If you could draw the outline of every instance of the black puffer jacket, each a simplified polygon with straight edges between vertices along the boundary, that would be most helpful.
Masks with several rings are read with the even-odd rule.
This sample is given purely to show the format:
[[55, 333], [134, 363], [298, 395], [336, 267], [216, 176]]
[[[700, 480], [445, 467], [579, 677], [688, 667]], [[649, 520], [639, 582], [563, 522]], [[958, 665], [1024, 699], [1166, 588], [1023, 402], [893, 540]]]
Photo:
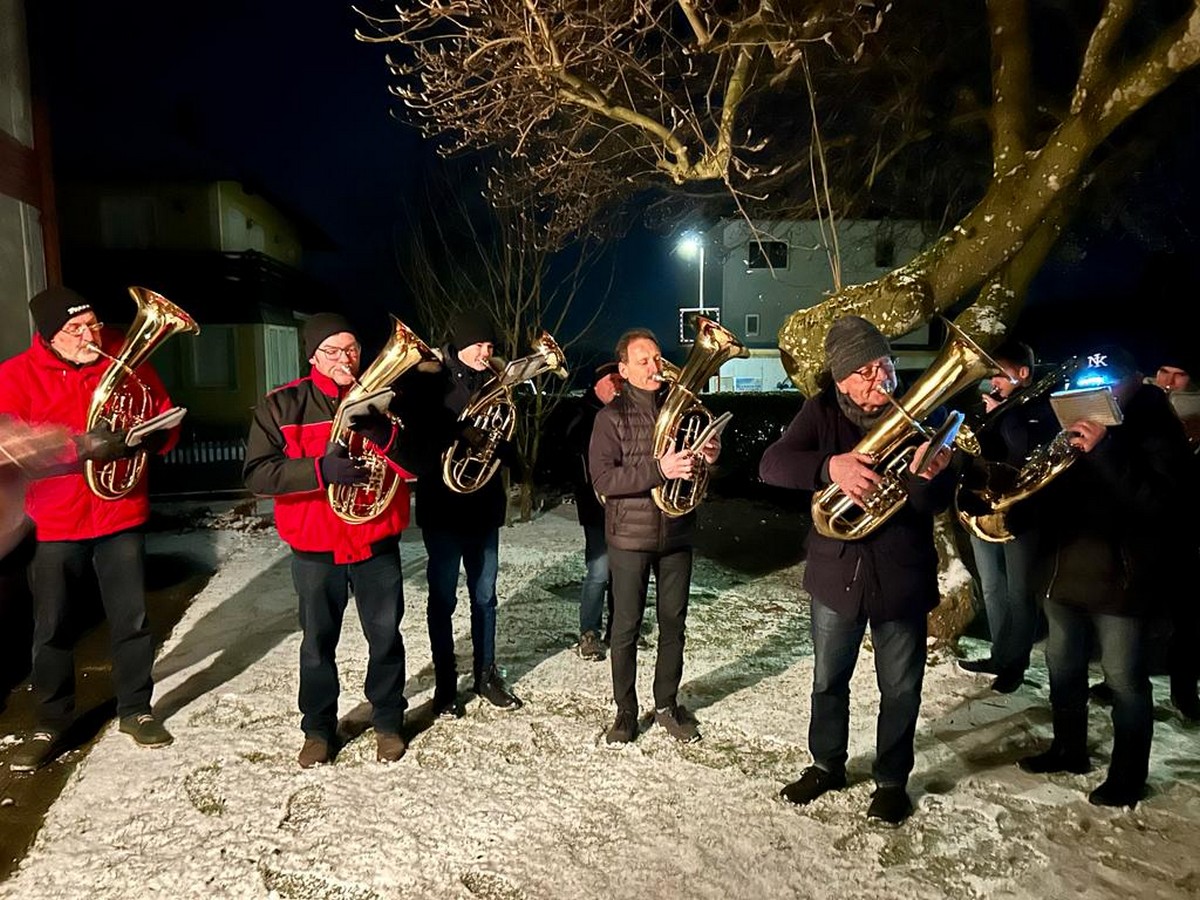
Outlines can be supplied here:
[[571, 476], [578, 521], [583, 526], [603, 526], [605, 519], [604, 508], [600, 503], [592, 486], [588, 462], [590, 443], [596, 417], [604, 405], [591, 388], [578, 400], [570, 421], [564, 431], [566, 447], [571, 457]]
[[605, 498], [605, 530], [608, 547], [625, 550], [665, 552], [690, 545], [694, 534], [695, 512], [674, 519], [664, 515], [651, 498], [651, 488], [664, 484], [665, 480], [652, 453], [654, 424], [666, 389], [651, 393], [627, 383], [621, 395], [597, 414], [589, 449], [589, 467], [595, 491]]
[[1196, 533], [1189, 520], [1194, 514], [1196, 491], [1194, 465], [1183, 430], [1164, 393], [1155, 386], [1139, 385], [1123, 408], [1123, 424], [1109, 428], [1107, 434], [1091, 452], [1080, 456], [1072, 466], [1030, 499], [1049, 544], [1040, 569], [1046, 599], [1098, 613], [1121, 615], [1145, 615], [1155, 611], [1154, 604], [1170, 602], [1179, 559], [1195, 557]]
[[[812, 529], [808, 535], [804, 587], [815, 600], [849, 618], [864, 609], [872, 623], [923, 615], [938, 604], [937, 557], [933, 539], [933, 515], [949, 505], [956, 477], [953, 465], [930, 481], [907, 474], [905, 485], [908, 499], [893, 517], [868, 536], [851, 542], [824, 537]], [[841, 413], [832, 385], [805, 404], [779, 440], [767, 448], [760, 463], [760, 478], [775, 486], [814, 492], [826, 486], [828, 457], [852, 450], [866, 433]]]

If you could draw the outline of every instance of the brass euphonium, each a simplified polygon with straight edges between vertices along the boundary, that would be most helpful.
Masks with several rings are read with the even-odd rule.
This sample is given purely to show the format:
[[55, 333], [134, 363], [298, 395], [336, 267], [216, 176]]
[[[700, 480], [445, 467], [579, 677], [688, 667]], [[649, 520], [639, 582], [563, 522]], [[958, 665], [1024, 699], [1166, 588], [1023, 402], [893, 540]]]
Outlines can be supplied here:
[[[968, 486], [967, 481], [960, 481], [956, 493], [956, 514], [961, 524], [974, 536], [991, 543], [1006, 543], [1014, 538], [1007, 525], [1007, 513], [1017, 503], [1028, 498], [1047, 485], [1073, 464], [1080, 454], [1070, 443], [1070, 432], [1060, 431], [1048, 442], [1037, 447], [1028, 455], [1018, 470], [1003, 463], [985, 463], [984, 471], [985, 481], [980, 487]], [[1045, 376], [1037, 383], [994, 409], [980, 428], [985, 428], [1000, 415], [1040, 397], [1046, 393], [1064, 385], [1084, 361], [1073, 357]], [[972, 513], [962, 510], [964, 506], [977, 509], [986, 508], [986, 512]], [[964, 495], [971, 495], [970, 502], [963, 504]], [[971, 472], [964, 472], [964, 479], [970, 476]]]
[[331, 429], [331, 440], [345, 446], [350, 457], [369, 472], [365, 482], [357, 484], [332, 484], [327, 486], [327, 496], [333, 512], [346, 523], [355, 524], [367, 522], [381, 514], [391, 502], [402, 478], [372, 443], [351, 429], [346, 410], [363, 398], [390, 385], [406, 371], [422, 361], [436, 361], [436, 355], [417, 335], [395, 316], [391, 316], [393, 329], [385, 347], [372, 363], [355, 381], [339, 404]]
[[691, 478], [668, 479], [665, 483], [652, 489], [651, 496], [658, 508], [668, 517], [679, 517], [693, 511], [703, 499], [711, 475], [697, 441], [713, 421], [712, 413], [699, 401], [698, 396], [709, 380], [728, 359], [748, 357], [749, 352], [734, 334], [713, 320], [698, 314], [695, 318], [695, 342], [682, 368], [664, 362], [662, 379], [671, 385], [657, 416], [653, 434], [652, 456], [657, 459], [670, 450], [687, 450], [693, 456], [693, 472]]
[[[130, 286], [128, 290], [138, 308], [121, 349], [115, 356], [107, 354], [97, 343], [93, 348], [111, 361], [92, 394], [85, 429], [91, 430], [104, 421], [115, 432], [126, 432], [154, 415], [154, 401], [149, 389], [136, 374], [136, 368], [167, 338], [176, 333], [199, 334], [200, 328], [185, 311], [158, 293], [142, 287]], [[84, 476], [89, 489], [101, 499], [114, 500], [126, 495], [137, 485], [145, 471], [147, 452], [142, 448], [129, 457], [102, 463], [85, 461]]]
[[450, 490], [462, 494], [472, 493], [483, 487], [493, 476], [501, 463], [496, 454], [501, 443], [510, 440], [515, 428], [517, 415], [513, 395], [514, 386], [549, 371], [565, 379], [568, 373], [563, 352], [550, 334], [543, 330], [534, 341], [530, 355], [510, 362], [501, 369], [494, 358], [490, 363], [495, 375], [468, 403], [459, 416], [459, 426], [473, 426], [485, 434], [486, 438], [478, 447], [463, 439], [456, 439], [443, 454], [443, 481]]
[[[871, 457], [882, 478], [866, 497], [861, 507], [834, 482], [815, 495], [811, 505], [814, 528], [823, 536], [841, 540], [856, 540], [869, 535], [899, 511], [907, 500], [904, 471], [911, 463], [917, 444], [931, 435], [922, 422], [942, 403], [966, 387], [1002, 371], [999, 365], [961, 330], [947, 321], [948, 339], [934, 362], [914, 383], [900, 401], [889, 398], [892, 405], [855, 447], [854, 451]], [[971, 455], [979, 455], [978, 440], [964, 425], [956, 434], [953, 444]]]

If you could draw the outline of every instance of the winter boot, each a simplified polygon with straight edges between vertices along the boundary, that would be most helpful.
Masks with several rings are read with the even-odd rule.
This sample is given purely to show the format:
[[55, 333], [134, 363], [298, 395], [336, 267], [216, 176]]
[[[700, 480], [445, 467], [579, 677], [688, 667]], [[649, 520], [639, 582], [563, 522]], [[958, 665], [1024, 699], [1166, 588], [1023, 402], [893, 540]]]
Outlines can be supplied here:
[[1042, 774], [1066, 772], [1077, 774], [1084, 774], [1091, 770], [1086, 744], [1087, 732], [1087, 711], [1071, 711], [1053, 710], [1053, 741], [1047, 751], [1018, 760], [1018, 766], [1024, 771], [1036, 774]]

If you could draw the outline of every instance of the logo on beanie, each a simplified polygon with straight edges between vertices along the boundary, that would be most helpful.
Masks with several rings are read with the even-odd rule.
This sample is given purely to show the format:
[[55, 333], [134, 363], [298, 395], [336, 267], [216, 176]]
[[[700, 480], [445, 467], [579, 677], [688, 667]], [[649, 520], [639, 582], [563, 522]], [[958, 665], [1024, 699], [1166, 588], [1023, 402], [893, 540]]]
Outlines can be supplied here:
[[1088, 355], [1087, 360], [1088, 367], [1095, 368], [1108, 367], [1108, 356], [1104, 353], [1094, 353]]
[[92, 308], [90, 304], [83, 304], [81, 305], [71, 306], [67, 308], [67, 312], [70, 317], [91, 309]]

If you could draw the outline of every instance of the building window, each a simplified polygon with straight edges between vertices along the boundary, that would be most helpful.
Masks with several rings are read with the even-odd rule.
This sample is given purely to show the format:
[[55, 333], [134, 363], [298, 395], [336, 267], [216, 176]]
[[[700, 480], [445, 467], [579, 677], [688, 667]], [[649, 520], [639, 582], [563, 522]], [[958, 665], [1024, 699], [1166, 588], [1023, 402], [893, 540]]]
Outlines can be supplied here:
[[692, 307], [679, 309], [679, 344], [692, 344], [695, 340], [694, 316], [698, 314], [720, 323], [721, 317], [719, 308], [711, 308]]
[[111, 249], [148, 249], [153, 247], [157, 233], [157, 202], [151, 197], [104, 197], [100, 203], [101, 237], [104, 247]]
[[748, 313], [745, 317], [745, 323], [744, 334], [748, 337], [755, 337], [759, 336], [760, 322], [759, 314], [755, 313]]
[[788, 265], [788, 243], [781, 241], [752, 241], [748, 246], [748, 256], [746, 262], [748, 270], [769, 268], [770, 269], [786, 269]]
[[264, 328], [265, 362], [265, 377], [268, 390], [295, 381], [299, 376], [301, 354], [299, 347], [298, 331], [294, 327], [266, 324]]
[[893, 268], [895, 265], [895, 241], [893, 237], [889, 235], [877, 235], [875, 242], [875, 266], [881, 268]]
[[212, 325], [205, 325], [201, 333], [189, 341], [192, 351], [192, 382], [195, 387], [236, 389], [236, 363], [235, 338], [232, 326]]

